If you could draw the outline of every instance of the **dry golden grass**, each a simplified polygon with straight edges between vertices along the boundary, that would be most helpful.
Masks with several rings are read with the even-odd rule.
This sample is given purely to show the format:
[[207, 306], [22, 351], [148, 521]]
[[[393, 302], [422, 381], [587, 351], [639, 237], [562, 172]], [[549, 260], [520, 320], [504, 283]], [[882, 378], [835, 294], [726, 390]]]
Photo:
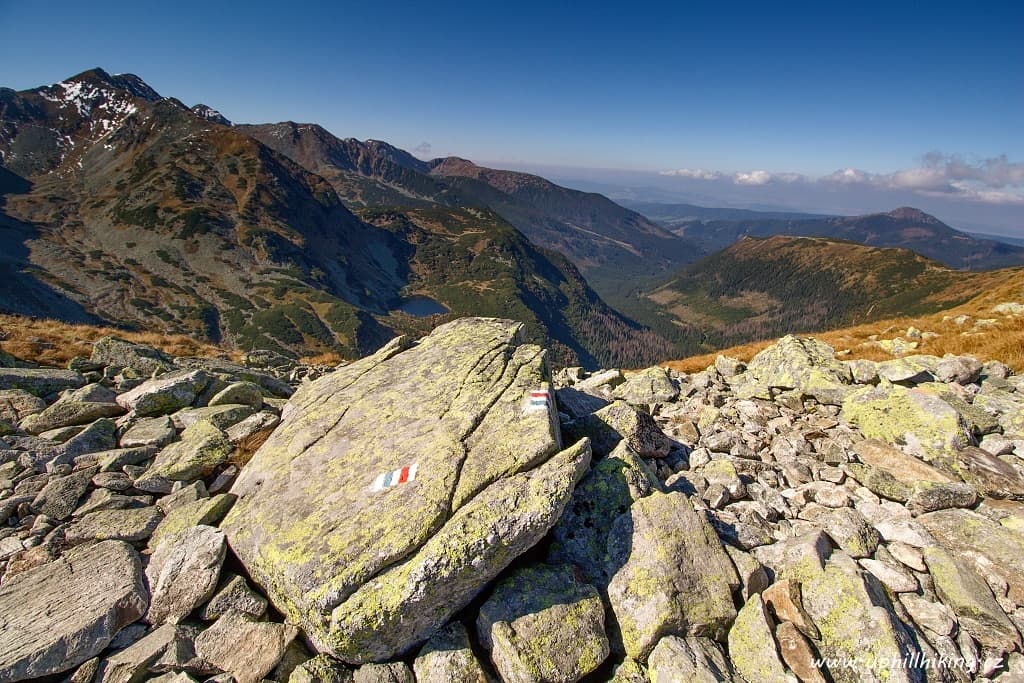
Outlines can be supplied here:
[[107, 327], [73, 324], [50, 319], [41, 319], [9, 315], [0, 315], [0, 349], [20, 359], [51, 366], [65, 366], [72, 357], [90, 355], [92, 344], [101, 337], [111, 335], [155, 347], [175, 356], [184, 356], [229, 357], [236, 361], [240, 359], [241, 352], [228, 350], [192, 339], [184, 335], [171, 335], [155, 332], [129, 332]]
[[[983, 361], [998, 360], [1008, 365], [1019, 373], [1024, 371], [1024, 319], [997, 315], [992, 308], [1002, 302], [1024, 303], [1024, 272], [1018, 269], [1003, 281], [990, 287], [965, 304], [926, 316], [895, 318], [837, 330], [806, 333], [828, 343], [839, 352], [850, 351], [840, 357], [848, 359], [887, 360], [893, 357], [871, 341], [871, 335], [881, 339], [904, 337], [909, 326], [940, 334], [937, 338], [919, 341], [919, 347], [913, 352], [941, 356], [945, 354], [971, 355]], [[773, 339], [750, 343], [714, 352], [669, 362], [663, 365], [682, 372], [695, 372], [708, 368], [721, 353], [747, 362], [759, 351], [775, 343]], [[968, 314], [973, 320], [959, 326], [947, 318]], [[974, 319], [995, 319], [991, 327], [973, 328]]]
[[335, 366], [346, 360], [340, 355], [333, 351], [326, 351], [315, 355], [302, 357], [297, 361], [302, 364], [313, 365], [324, 365]]
[[240, 468], [249, 462], [255, 453], [267, 440], [274, 431], [273, 427], [255, 433], [243, 440], [236, 446], [235, 450], [229, 457], [229, 461]]

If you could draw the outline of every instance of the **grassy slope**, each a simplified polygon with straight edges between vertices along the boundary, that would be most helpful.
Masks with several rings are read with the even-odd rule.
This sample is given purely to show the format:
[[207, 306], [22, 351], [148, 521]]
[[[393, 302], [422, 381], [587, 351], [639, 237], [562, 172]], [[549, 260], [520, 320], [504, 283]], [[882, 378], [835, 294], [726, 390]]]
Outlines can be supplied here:
[[978, 290], [997, 285], [1012, 276], [1013, 270], [972, 273], [955, 271], [905, 249], [877, 248], [838, 240], [777, 236], [765, 239], [748, 238], [689, 267], [671, 281], [646, 292], [645, 300], [677, 325], [695, 325], [707, 333], [703, 348], [710, 350], [763, 339], [771, 339], [793, 331], [835, 329], [894, 317], [926, 315], [967, 302]]
[[[915, 316], [892, 317], [870, 323], [820, 333], [810, 332], [814, 336], [827, 342], [848, 359], [886, 360], [892, 358], [876, 344], [872, 338], [885, 339], [904, 336], [910, 326], [939, 334], [935, 339], [922, 340], [916, 352], [941, 356], [948, 353], [973, 355], [980, 360], [1000, 360], [1019, 372], [1024, 372], [1024, 319], [994, 313], [994, 307], [1005, 302], [1024, 303], [1024, 269], [1002, 271], [1001, 281], [989, 283], [967, 302], [938, 312]], [[750, 343], [670, 362], [664, 365], [685, 372], [694, 372], [707, 368], [720, 353], [747, 361], [762, 349], [774, 343], [774, 339]], [[961, 326], [951, 319], [961, 315], [971, 316], [971, 320]], [[975, 326], [975, 320], [993, 320], [991, 324], [980, 327]]]

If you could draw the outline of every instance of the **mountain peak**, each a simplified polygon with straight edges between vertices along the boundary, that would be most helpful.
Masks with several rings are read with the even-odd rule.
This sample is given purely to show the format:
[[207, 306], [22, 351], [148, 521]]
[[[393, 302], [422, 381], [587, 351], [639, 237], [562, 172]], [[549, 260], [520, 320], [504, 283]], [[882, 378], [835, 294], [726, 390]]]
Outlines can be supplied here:
[[224, 116], [218, 111], [204, 104], [200, 103], [191, 108], [192, 113], [204, 119], [221, 125], [232, 126], [232, 122]]
[[55, 85], [78, 83], [78, 84], [105, 85], [128, 92], [132, 95], [153, 102], [163, 98], [139, 76], [129, 73], [112, 75], [100, 67], [95, 68], [82, 72]]
[[937, 224], [941, 222], [938, 219], [916, 208], [904, 206], [890, 211], [887, 215], [895, 219], [900, 220], [912, 221], [922, 223]]

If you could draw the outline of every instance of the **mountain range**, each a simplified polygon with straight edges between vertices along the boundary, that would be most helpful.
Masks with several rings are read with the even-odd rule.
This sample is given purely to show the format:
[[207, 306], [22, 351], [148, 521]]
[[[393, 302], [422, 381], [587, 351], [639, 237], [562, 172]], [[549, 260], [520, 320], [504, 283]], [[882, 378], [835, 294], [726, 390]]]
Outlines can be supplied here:
[[[428, 165], [385, 143], [337, 139], [321, 128], [288, 123], [258, 127], [235, 126], [207, 106], [190, 107], [159, 95], [136, 76], [112, 76], [96, 68], [55, 85], [19, 92], [0, 90], [0, 151], [3, 157], [3, 308], [8, 312], [182, 332], [244, 348], [266, 348], [293, 354], [335, 349], [350, 357], [368, 352], [397, 332], [421, 333], [448, 317], [470, 313], [500, 315], [523, 320], [528, 337], [551, 345], [558, 363], [610, 364], [655, 360], [673, 352], [670, 343], [607, 307], [566, 257], [532, 242], [495, 208], [499, 207], [539, 231], [586, 234], [614, 226], [624, 236], [634, 225], [683, 251], [671, 233], [599, 196], [575, 192], [520, 174], [475, 176], [465, 162], [443, 159]], [[644, 260], [644, 249], [595, 239], [570, 254], [599, 268], [618, 262], [620, 252], [637, 264]], [[437, 298], [451, 314], [424, 319], [397, 311], [410, 294]], [[546, 213], [516, 195], [550, 200]], [[573, 217], [580, 230], [561, 225]], [[659, 244], [648, 255], [670, 251]]]
[[264, 348], [292, 356], [334, 352], [350, 358], [368, 353], [396, 334], [422, 335], [442, 322], [465, 315], [489, 315], [522, 320], [527, 338], [550, 347], [556, 365], [637, 366], [796, 328], [812, 330], [873, 316], [928, 309], [957, 300], [956, 288], [985, 279], [953, 268], [977, 270], [1024, 264], [1024, 249], [964, 234], [913, 208], [854, 218], [660, 204], [621, 206], [599, 194], [565, 188], [536, 175], [486, 168], [456, 156], [425, 161], [385, 142], [337, 137], [319, 125], [290, 122], [237, 126], [205, 103], [191, 106], [161, 95], [137, 76], [93, 69], [53, 85], [22, 91], [0, 88], [0, 312], [174, 333], [239, 349]]
[[737, 209], [709, 209], [688, 204], [647, 204], [633, 204], [637, 209], [682, 237], [691, 240], [707, 254], [727, 247], [742, 237], [766, 237], [774, 235], [821, 237], [849, 240], [872, 246], [907, 248], [957, 269], [987, 270], [1024, 264], [1024, 246], [974, 235], [954, 229], [932, 216], [912, 207], [901, 207], [889, 212], [859, 216], [828, 216], [749, 211]]

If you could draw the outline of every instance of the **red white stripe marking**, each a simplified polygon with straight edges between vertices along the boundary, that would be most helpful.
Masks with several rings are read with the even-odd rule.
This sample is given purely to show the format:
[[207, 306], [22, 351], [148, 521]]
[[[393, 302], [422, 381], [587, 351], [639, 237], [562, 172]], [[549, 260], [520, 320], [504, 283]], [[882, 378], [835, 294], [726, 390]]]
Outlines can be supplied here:
[[405, 466], [399, 469], [382, 473], [375, 478], [372, 488], [373, 491], [379, 491], [403, 484], [409, 483], [415, 480], [418, 468], [418, 464], [414, 464], [410, 466]]

